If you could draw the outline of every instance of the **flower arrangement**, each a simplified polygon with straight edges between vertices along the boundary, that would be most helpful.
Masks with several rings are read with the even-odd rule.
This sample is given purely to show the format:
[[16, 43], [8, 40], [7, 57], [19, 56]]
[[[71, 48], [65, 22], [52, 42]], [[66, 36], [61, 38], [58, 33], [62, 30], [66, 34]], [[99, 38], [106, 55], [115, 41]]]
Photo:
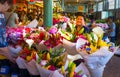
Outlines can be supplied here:
[[[85, 51], [90, 54], [91, 52], [91, 54], [95, 52], [101, 48], [102, 47], [108, 46], [107, 47], [111, 46], [112, 45], [102, 40], [104, 32], [102, 28], [100, 27], [95, 27], [92, 31], [92, 32], [84, 34], [85, 36], [81, 39], [80, 40], [81, 36], [78, 41], [81, 46], [80, 45], [80, 50], [83, 49], [82, 51]], [[86, 40], [84, 44], [81, 45], [80, 43], [82, 43], [79, 41], [82, 41], [83, 44], [84, 40]]]
[[[61, 71], [64, 76], [65, 74], [65, 77], [82, 77], [80, 69], [79, 72], [75, 72], [76, 64], [72, 62], [70, 62], [67, 69], [64, 68], [65, 63], [66, 59], [66, 54], [63, 54], [62, 49], [53, 51], [52, 52], [51, 48], [53, 48], [59, 45], [59, 44], [63, 44], [63, 39], [69, 40], [72, 43], [68, 43], [70, 44], [66, 50], [68, 49], [77, 52], [76, 51], [75, 49], [72, 50], [72, 46], [77, 49], [78, 53], [79, 53], [84, 57], [82, 58], [86, 58], [85, 56], [87, 56], [87, 57], [86, 61], [85, 61], [88, 66], [92, 67], [88, 61], [93, 57], [97, 58], [101, 58], [103, 56], [106, 61], [97, 63], [101, 66], [105, 65], [110, 58], [109, 56], [105, 55], [107, 54], [110, 55], [111, 56], [114, 51], [114, 47], [112, 43], [108, 43], [102, 40], [104, 32], [102, 28], [100, 27], [103, 27], [108, 28], [105, 26], [97, 27], [93, 28], [91, 32], [87, 33], [86, 31], [85, 33], [85, 28], [82, 28], [78, 31], [76, 31], [76, 29], [74, 25], [69, 24], [71, 30], [67, 31], [67, 30], [60, 29], [56, 29], [58, 28], [54, 26], [52, 27], [47, 31], [42, 31], [38, 29], [32, 28], [27, 28], [23, 27], [19, 28], [8, 28], [7, 33], [8, 38], [8, 42], [12, 45], [16, 45], [17, 44], [21, 45], [23, 50], [19, 53], [20, 58], [24, 59], [26, 63], [26, 65], [28, 65], [27, 62], [29, 63], [30, 62], [33, 60], [39, 64], [39, 66], [47, 70], [53, 71], [57, 70], [61, 68]], [[34, 45], [39, 44], [44, 40], [43, 44], [49, 49], [51, 50], [48, 51], [47, 49], [43, 51], [38, 51]], [[96, 65], [93, 67], [97, 68], [97, 65]], [[106, 57], [109, 57], [109, 58], [106, 59]], [[97, 56], [97, 57], [94, 56], [98, 55]], [[68, 45], [67, 43], [66, 45]], [[63, 47], [65, 47], [64, 45]], [[107, 53], [105, 54], [103, 53]], [[92, 69], [91, 67], [90, 69]], [[75, 28], [72, 28], [73, 27]]]
[[96, 26], [98, 26], [104, 29], [105, 30], [109, 28], [108, 24], [106, 23], [96, 23]]
[[87, 73], [85, 75], [85, 71], [79, 67], [84, 66], [80, 64], [79, 66], [75, 66], [77, 65], [72, 61], [70, 61], [66, 70], [65, 69], [63, 65], [59, 71], [59, 73], [63, 75], [63, 77], [89, 77], [86, 75]]
[[[113, 44], [102, 40], [104, 32], [102, 28], [100, 27], [96, 27], [92, 29], [92, 32], [86, 34], [86, 39], [87, 37], [88, 44], [80, 44], [84, 42], [82, 41], [81, 43], [81, 39], [78, 39], [76, 44], [76, 48], [78, 52], [82, 55], [84, 60], [85, 60], [86, 66], [87, 64], [89, 71], [90, 69], [91, 75], [93, 77], [102, 77], [105, 65], [106, 65], [113, 55], [115, 53], [116, 49], [116, 48]], [[83, 49], [80, 48], [83, 47]]]
[[66, 56], [66, 54], [62, 54], [65, 52], [63, 52], [63, 48], [62, 48], [59, 50], [55, 49], [54, 53], [51, 47], [49, 52], [48, 50], [43, 51], [39, 51], [38, 54], [39, 58], [37, 62], [42, 66], [47, 69], [50, 70], [54, 71], [55, 70], [56, 70], [61, 67], [61, 66], [65, 64], [65, 60], [64, 60]]
[[52, 48], [62, 43], [61, 40], [62, 39], [60, 34], [58, 33], [54, 34], [49, 34], [48, 38], [49, 37], [46, 41], [45, 39], [44, 45], [46, 45], [48, 49], [51, 48]]
[[37, 52], [38, 52], [35, 47], [31, 46], [31, 48], [28, 48], [30, 47], [26, 44], [23, 45], [23, 49], [19, 54], [19, 56], [24, 59], [24, 60], [29, 62], [29, 60], [30, 62], [33, 58], [36, 62], [37, 58]]
[[23, 34], [23, 29], [25, 28], [7, 28], [7, 40], [9, 44], [13, 45], [20, 44], [24, 41]]
[[38, 44], [43, 40], [44, 40], [46, 36], [46, 32], [45, 31], [41, 31], [38, 29], [31, 29], [31, 32], [27, 33], [26, 34], [24, 38], [27, 39], [32, 39], [34, 42], [34, 44]]

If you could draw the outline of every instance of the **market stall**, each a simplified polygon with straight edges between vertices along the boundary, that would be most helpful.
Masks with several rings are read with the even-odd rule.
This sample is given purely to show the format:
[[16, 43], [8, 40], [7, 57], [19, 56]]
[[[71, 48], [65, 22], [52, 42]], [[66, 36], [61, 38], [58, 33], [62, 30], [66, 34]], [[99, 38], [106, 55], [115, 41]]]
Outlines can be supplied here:
[[[105, 33], [106, 31], [109, 27], [107, 23], [106, 22], [104, 23], [100, 21], [102, 20], [97, 20], [100, 22], [91, 23], [92, 20], [88, 20], [87, 24], [83, 17], [83, 13], [75, 15], [73, 20], [71, 16], [66, 16], [66, 12], [64, 15], [61, 9], [58, 14], [58, 11], [54, 11], [55, 13], [53, 14], [53, 10], [60, 8], [60, 5], [58, 8], [56, 3], [55, 5], [54, 3], [54, 7], [52, 7], [52, 0], [36, 1], [37, 0], [23, 1], [19, 0], [18, 2], [15, 2], [19, 9], [16, 9], [20, 12], [22, 12], [26, 13], [26, 17], [29, 17], [26, 19], [20, 19], [22, 20], [18, 27], [16, 28], [7, 27], [7, 34], [6, 32], [7, 37], [7, 41], [10, 45], [8, 47], [12, 56], [15, 60], [16, 67], [13, 67], [13, 69], [18, 69], [14, 71], [8, 70], [12, 67], [11, 65], [7, 66], [7, 65], [4, 66], [6, 63], [3, 63], [3, 67], [0, 68], [0, 74], [7, 76], [16, 77], [20, 76], [21, 77], [102, 77], [103, 75], [104, 69], [109, 61], [117, 50], [119, 49], [119, 46], [116, 46], [115, 43], [111, 42], [108, 37], [105, 37]], [[83, 4], [87, 3], [87, 1], [82, 1], [79, 3]], [[71, 3], [69, 1], [65, 0], [65, 3], [67, 4]], [[81, 11], [82, 6], [77, 9], [78, 11], [78, 9]], [[88, 2], [94, 3], [95, 1], [90, 1]]]

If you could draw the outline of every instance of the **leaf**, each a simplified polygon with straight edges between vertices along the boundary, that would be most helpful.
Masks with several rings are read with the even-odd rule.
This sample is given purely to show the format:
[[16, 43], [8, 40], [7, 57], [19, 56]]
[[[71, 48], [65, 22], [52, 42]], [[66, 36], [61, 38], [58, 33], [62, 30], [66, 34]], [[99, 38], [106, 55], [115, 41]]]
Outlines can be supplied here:
[[80, 72], [79, 70], [77, 74], [80, 75], [83, 71], [81, 69]]
[[72, 35], [71, 41], [74, 42], [76, 38], [76, 36], [77, 35], [73, 34]]
[[64, 34], [65, 34], [67, 33], [63, 30], [60, 31]]
[[64, 48], [60, 48], [59, 50], [55, 48], [53, 53], [51, 54], [52, 56], [50, 57], [54, 58], [59, 56], [60, 54], [61, 56], [62, 51], [63, 53]]
[[39, 57], [37, 61], [38, 65], [40, 63], [42, 59]]
[[30, 37], [30, 33], [27, 33], [25, 37], [28, 38]]
[[50, 54], [52, 54], [52, 48], [50, 48]]
[[70, 61], [68, 65], [68, 72], [72, 71], [71, 70], [71, 67], [72, 61]]

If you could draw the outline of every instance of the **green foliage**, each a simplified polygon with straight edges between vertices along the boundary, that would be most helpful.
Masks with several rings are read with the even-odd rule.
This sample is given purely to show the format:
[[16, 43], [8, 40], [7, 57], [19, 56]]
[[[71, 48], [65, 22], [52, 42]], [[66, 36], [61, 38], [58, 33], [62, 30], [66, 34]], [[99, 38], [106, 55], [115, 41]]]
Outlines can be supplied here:
[[64, 59], [66, 55], [62, 55], [62, 56], [55, 57], [53, 58], [45, 65], [46, 67], [50, 65], [53, 65], [58, 68], [62, 68], [60, 67], [63, 66], [64, 62], [63, 64], [64, 60]]
[[72, 70], [71, 70], [74, 64], [75, 66], [75, 63], [74, 62], [70, 62], [68, 65], [68, 70], [69, 74]]
[[53, 53], [50, 54], [52, 59], [53, 58], [60, 56], [63, 52], [64, 48], [57, 49], [55, 48]]
[[96, 23], [106, 23], [106, 22], [105, 18], [104, 20], [100, 19], [102, 20], [96, 20]]

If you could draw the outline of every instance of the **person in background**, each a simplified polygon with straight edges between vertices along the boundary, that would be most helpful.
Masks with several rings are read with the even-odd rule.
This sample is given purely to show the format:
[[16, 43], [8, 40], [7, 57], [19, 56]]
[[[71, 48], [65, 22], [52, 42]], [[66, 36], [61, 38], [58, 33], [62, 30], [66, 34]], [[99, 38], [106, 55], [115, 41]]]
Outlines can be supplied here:
[[113, 17], [109, 16], [111, 17], [108, 17], [108, 21], [109, 29], [106, 31], [109, 33], [108, 37], [109, 37], [111, 42], [115, 43], [116, 35], [116, 25], [113, 21]]
[[21, 11], [21, 15], [19, 19], [21, 20], [19, 21], [23, 24], [21, 25], [26, 25], [26, 22], [28, 22], [27, 14], [26, 11], [22, 10], [24, 11]]
[[7, 12], [5, 12], [6, 22], [7, 26], [12, 27], [17, 27], [19, 23], [19, 19], [18, 14], [14, 11], [16, 10], [16, 6], [12, 6], [10, 9], [9, 8]]
[[30, 8], [29, 10], [28, 8], [27, 13], [27, 17], [29, 21], [32, 21], [33, 19], [32, 14], [33, 14]]
[[90, 30], [92, 31], [93, 28], [97, 27], [96, 22], [95, 20], [91, 22], [89, 26]]
[[39, 18], [39, 22], [38, 20], [39, 24], [38, 22], [38, 27], [43, 27], [43, 18]]

